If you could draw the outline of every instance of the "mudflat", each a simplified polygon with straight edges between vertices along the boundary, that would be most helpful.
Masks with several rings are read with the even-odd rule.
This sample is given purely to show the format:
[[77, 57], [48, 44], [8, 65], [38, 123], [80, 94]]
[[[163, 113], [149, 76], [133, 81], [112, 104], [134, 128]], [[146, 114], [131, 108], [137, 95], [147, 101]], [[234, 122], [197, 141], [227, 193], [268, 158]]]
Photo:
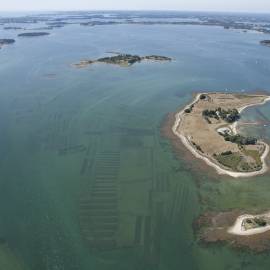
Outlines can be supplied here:
[[219, 212], [207, 212], [200, 216], [194, 223], [194, 228], [200, 241], [205, 244], [212, 244], [224, 242], [235, 248], [246, 249], [256, 252], [261, 252], [268, 251], [270, 246], [270, 229], [269, 212], [262, 214], [258, 214], [257, 211], [250, 211], [253, 213], [247, 215], [244, 210], [229, 210], [231, 211]]

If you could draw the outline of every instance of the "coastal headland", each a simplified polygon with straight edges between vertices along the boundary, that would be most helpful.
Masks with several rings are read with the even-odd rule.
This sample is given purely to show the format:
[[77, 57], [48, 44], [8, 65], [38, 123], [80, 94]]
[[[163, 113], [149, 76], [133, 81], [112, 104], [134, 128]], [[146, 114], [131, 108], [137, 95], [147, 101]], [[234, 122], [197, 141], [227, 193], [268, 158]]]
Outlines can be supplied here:
[[172, 128], [172, 132], [179, 138], [179, 143], [181, 143], [196, 157], [203, 160], [207, 164], [215, 169], [218, 174], [225, 174], [234, 177], [250, 177], [265, 173], [268, 169], [265, 160], [269, 152], [269, 145], [258, 138], [241, 135], [237, 131], [237, 124], [241, 116], [241, 112], [248, 107], [263, 104], [270, 100], [270, 96], [264, 95], [238, 94], [228, 93], [216, 93], [203, 93], [197, 94], [195, 100], [175, 115], [175, 121]]

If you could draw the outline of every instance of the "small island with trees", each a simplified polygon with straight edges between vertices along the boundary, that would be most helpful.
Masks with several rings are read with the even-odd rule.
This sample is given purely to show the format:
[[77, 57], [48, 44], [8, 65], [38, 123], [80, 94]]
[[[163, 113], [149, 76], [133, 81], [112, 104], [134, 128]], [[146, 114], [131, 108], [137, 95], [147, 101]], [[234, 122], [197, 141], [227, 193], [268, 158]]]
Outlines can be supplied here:
[[0, 49], [5, 45], [9, 45], [15, 43], [15, 40], [13, 39], [0, 39]]
[[22, 30], [23, 28], [22, 27], [12, 26], [7, 26], [2, 29], [7, 30]]
[[46, 36], [51, 34], [47, 32], [28, 32], [26, 33], [22, 33], [18, 34], [18, 37], [31, 37]]
[[105, 57], [94, 60], [83, 60], [78, 63], [73, 65], [74, 66], [78, 68], [83, 68], [89, 65], [91, 65], [97, 63], [102, 63], [116, 65], [123, 67], [127, 67], [132, 65], [136, 63], [139, 63], [143, 61], [172, 61], [172, 59], [168, 57], [155, 55], [143, 56], [119, 53], [113, 53], [117, 55], [106, 57]]
[[172, 131], [192, 153], [198, 158], [203, 160], [220, 174], [226, 174], [235, 177], [241, 177], [254, 176], [260, 174], [265, 173], [267, 169], [265, 159], [269, 152], [269, 146], [258, 138], [244, 135], [237, 132], [237, 123], [241, 117], [240, 113], [247, 107], [263, 104], [270, 99], [268, 95], [259, 95], [224, 93], [205, 93], [197, 95], [194, 102], [187, 106], [180, 112], [176, 114], [176, 118]]
[[264, 40], [260, 41], [260, 44], [266, 46], [270, 47], [270, 40]]
[[197, 219], [194, 222], [194, 228], [199, 241], [205, 244], [226, 243], [235, 248], [247, 248], [255, 252], [261, 252], [268, 251], [270, 247], [270, 212], [268, 211], [262, 213], [258, 213], [258, 209], [252, 209], [248, 211], [252, 213], [247, 214], [245, 210], [239, 210], [235, 209], [222, 212], [207, 212], [203, 214]]

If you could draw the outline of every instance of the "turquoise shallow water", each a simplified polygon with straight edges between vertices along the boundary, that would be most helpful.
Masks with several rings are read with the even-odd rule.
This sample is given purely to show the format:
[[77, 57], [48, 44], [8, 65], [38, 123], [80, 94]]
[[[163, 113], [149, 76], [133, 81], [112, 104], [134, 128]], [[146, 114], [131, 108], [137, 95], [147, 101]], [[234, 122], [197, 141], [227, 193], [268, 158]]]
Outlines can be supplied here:
[[[99, 26], [92, 28], [71, 25], [53, 31], [51, 36], [33, 39], [18, 39], [15, 45], [0, 50], [0, 218], [0, 267], [7, 269], [81, 269], [148, 269], [268, 269], [270, 264], [269, 254], [255, 255], [249, 252], [233, 250], [226, 246], [205, 247], [198, 244], [192, 228], [193, 220], [202, 212], [208, 210], [216, 211], [237, 208], [265, 209], [270, 207], [269, 187], [269, 176], [237, 180], [215, 176], [199, 170], [197, 166], [181, 157], [176, 159], [169, 142], [160, 136], [160, 125], [166, 114], [175, 110], [191, 100], [193, 93], [199, 91], [253, 91], [259, 89], [269, 90], [270, 55], [269, 48], [258, 45], [263, 35], [230, 31], [217, 27], [183, 26], [143, 26], [133, 25]], [[107, 51], [117, 51], [142, 55], [155, 54], [173, 57], [173, 63], [141, 63], [128, 68], [100, 65], [78, 70], [69, 65], [85, 58], [99, 58]], [[269, 117], [270, 109], [269, 104], [254, 112], [250, 110], [245, 113], [245, 119], [262, 119], [262, 114]], [[269, 139], [270, 130], [269, 125], [251, 128], [254, 133]], [[0, 31], [1, 36], [15, 36], [16, 32]]]

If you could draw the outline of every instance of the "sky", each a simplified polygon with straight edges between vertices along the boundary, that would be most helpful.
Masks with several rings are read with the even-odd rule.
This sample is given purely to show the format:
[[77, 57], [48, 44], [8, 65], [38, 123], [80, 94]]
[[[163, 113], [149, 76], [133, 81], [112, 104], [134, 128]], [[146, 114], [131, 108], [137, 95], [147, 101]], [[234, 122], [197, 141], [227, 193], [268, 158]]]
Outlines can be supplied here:
[[0, 11], [44, 11], [79, 10], [163, 10], [206, 11], [233, 11], [237, 12], [241, 11], [246, 12], [265, 12], [270, 13], [270, 0], [0, 0]]

